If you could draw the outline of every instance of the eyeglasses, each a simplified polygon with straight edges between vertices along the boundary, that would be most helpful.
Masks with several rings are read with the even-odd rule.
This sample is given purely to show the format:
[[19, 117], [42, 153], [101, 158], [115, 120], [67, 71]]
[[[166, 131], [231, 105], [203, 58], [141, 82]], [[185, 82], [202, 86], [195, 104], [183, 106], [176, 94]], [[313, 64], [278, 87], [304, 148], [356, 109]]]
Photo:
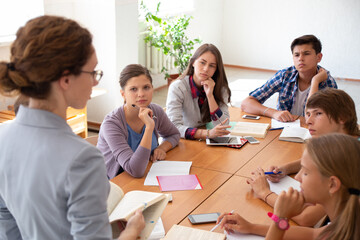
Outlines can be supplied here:
[[94, 80], [98, 82], [100, 82], [101, 79], [103, 75], [103, 71], [101, 70], [95, 70], [91, 72], [89, 71], [82, 71], [80, 72], [91, 74]]

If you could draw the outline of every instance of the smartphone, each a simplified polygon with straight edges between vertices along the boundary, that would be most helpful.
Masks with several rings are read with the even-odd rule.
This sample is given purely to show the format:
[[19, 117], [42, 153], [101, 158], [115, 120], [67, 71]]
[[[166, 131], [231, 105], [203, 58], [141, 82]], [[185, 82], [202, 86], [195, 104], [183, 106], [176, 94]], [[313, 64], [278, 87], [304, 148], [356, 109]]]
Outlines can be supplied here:
[[247, 119], [256, 120], [260, 119], [260, 116], [247, 115], [243, 115], [242, 118]]
[[245, 140], [246, 138], [250, 144], [257, 144], [261, 142], [259, 141], [253, 137], [251, 136], [244, 136]]
[[218, 221], [217, 220], [217, 219], [220, 215], [220, 213], [218, 212], [214, 212], [214, 213], [196, 214], [192, 214], [188, 216], [188, 218], [192, 224], [210, 223]]

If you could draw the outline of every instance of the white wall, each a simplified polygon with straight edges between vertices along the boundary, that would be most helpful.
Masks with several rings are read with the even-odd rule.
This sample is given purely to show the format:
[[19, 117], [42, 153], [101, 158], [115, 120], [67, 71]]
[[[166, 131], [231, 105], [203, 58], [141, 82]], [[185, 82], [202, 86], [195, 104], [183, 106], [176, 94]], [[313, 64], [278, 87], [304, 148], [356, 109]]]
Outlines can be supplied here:
[[121, 104], [123, 101], [120, 94], [120, 88], [118, 82], [119, 75], [123, 67], [130, 63], [137, 63], [138, 49], [137, 43], [138, 33], [138, 23], [137, 0], [108, 0], [104, 1], [100, 0], [46, 0], [45, 7], [46, 14], [52, 14], [65, 16], [76, 20], [89, 29], [93, 35], [94, 45], [97, 52], [98, 62], [97, 68], [104, 70], [104, 75], [98, 87], [105, 89], [107, 93], [101, 96], [95, 97], [88, 102], [88, 121], [97, 122], [102, 122], [105, 115]]
[[320, 64], [331, 72], [332, 76], [339, 77], [360, 79], [360, 59], [358, 55], [360, 51], [360, 1], [356, 0], [343, 1], [339, 0], [305, 0], [301, 1], [287, 0], [224, 0], [223, 36], [221, 46], [224, 62], [229, 64], [277, 70], [292, 65], [292, 59], [290, 45], [294, 38], [307, 34], [313, 34], [321, 40], [323, 45], [323, 59]]
[[[224, 63], [236, 65], [277, 70], [292, 65], [292, 58], [290, 50], [290, 44], [293, 39], [299, 36], [310, 33], [319, 37], [323, 44], [323, 58], [321, 65], [330, 70], [333, 76], [338, 77], [360, 79], [360, 58], [356, 55], [360, 54], [360, 29], [357, 25], [360, 21], [360, 1], [356, 0], [329, 0], [325, 2], [320, 0], [305, 0], [301, 1], [287, 0], [194, 0], [193, 9], [186, 13], [194, 17], [190, 23], [188, 31], [190, 38], [200, 37], [204, 43], [214, 43], [220, 50], [223, 57]], [[104, 116], [123, 102], [119, 92], [120, 88], [118, 82], [119, 73], [125, 65], [138, 62], [138, 21], [137, 0], [44, 0], [45, 13], [65, 16], [77, 20], [91, 31], [94, 36], [94, 42], [99, 61], [98, 68], [104, 70], [105, 74], [99, 86], [107, 90], [106, 94], [90, 100], [88, 104], [88, 115], [89, 121], [101, 122]], [[9, 54], [9, 47], [0, 47], [0, 59], [8, 60]], [[0, 100], [0, 108], [5, 105], [4, 100]]]
[[222, 46], [223, 20], [223, 9], [224, 5], [223, 0], [194, 0], [194, 11], [187, 13], [194, 17], [190, 21], [188, 32], [189, 36], [191, 39], [199, 37], [202, 41], [202, 43], [211, 43], [218, 47], [221, 51]]
[[[44, 4], [45, 14], [63, 16], [76, 20], [82, 25], [90, 30], [93, 35], [93, 42], [97, 52], [98, 62], [97, 68], [104, 70], [104, 75], [98, 87], [105, 89], [107, 93], [101, 96], [95, 97], [88, 102], [88, 120], [95, 122], [102, 122], [105, 115], [121, 104], [123, 101], [120, 94], [120, 88], [118, 82], [120, 71], [128, 64], [138, 62], [138, 4], [137, 0], [108, 0], [104, 1], [100, 0], [44, 0]], [[0, 47], [0, 60], [8, 60], [9, 56], [9, 46], [4, 47]], [[2, 98], [0, 101], [0, 108], [5, 108], [8, 104], [12, 104], [15, 99]]]

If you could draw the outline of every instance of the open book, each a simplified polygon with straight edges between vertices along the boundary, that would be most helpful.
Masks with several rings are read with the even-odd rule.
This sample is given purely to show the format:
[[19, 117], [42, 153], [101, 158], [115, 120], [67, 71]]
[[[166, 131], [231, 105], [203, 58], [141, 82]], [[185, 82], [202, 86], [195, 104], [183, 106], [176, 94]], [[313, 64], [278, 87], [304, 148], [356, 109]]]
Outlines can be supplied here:
[[112, 228], [113, 238], [118, 238], [121, 231], [118, 225], [118, 221], [122, 221], [127, 222], [132, 215], [139, 209], [143, 209], [143, 213], [145, 220], [145, 227], [137, 239], [147, 239], [150, 235], [155, 225], [165, 208], [170, 198], [170, 194], [157, 193], [153, 192], [141, 191], [130, 191], [124, 195], [122, 189], [114, 183], [110, 182], [111, 187], [109, 196], [107, 202], [107, 211], [109, 216], [109, 220]]
[[225, 234], [207, 231], [199, 229], [178, 225], [173, 225], [163, 240], [225, 240]]
[[311, 137], [309, 130], [305, 128], [299, 127], [285, 127], [279, 137], [279, 140], [286, 141], [303, 143], [306, 139], [312, 138]]
[[231, 135], [246, 136], [250, 136], [260, 138], [265, 138], [267, 131], [270, 125], [271, 124], [263, 123], [262, 123], [242, 122], [237, 122], [235, 126], [230, 130], [231, 134], [230, 132]]

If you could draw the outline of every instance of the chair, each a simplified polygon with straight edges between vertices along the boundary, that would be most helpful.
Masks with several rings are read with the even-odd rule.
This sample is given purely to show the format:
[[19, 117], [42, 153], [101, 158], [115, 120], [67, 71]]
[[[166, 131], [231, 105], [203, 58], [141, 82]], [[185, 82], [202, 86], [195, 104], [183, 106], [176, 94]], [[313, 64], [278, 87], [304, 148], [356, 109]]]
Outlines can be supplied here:
[[91, 144], [95, 146], [97, 145], [98, 137], [98, 135], [93, 135], [95, 136], [91, 136], [84, 139], [89, 142]]

